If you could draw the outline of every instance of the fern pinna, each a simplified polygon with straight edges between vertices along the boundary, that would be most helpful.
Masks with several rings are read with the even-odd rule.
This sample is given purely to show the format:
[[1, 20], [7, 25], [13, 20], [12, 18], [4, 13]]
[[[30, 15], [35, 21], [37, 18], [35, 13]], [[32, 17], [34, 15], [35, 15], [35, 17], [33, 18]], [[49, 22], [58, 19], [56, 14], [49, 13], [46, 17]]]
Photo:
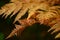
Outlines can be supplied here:
[[[5, 16], [5, 20], [8, 17], [8, 15], [10, 15], [10, 19], [13, 15], [17, 14], [16, 18], [15, 19], [13, 23], [15, 25], [16, 28], [14, 28], [14, 29], [6, 39], [10, 38], [11, 37], [15, 35], [18, 35], [18, 32], [21, 31], [20, 34], [27, 26], [31, 26], [32, 24], [34, 24], [34, 23], [40, 23], [41, 24], [47, 25], [51, 27], [50, 29], [48, 30], [48, 32], [52, 30], [55, 29], [51, 34], [52, 34], [58, 31], [60, 31], [60, 25], [59, 25], [60, 24], [60, 6], [59, 7], [60, 3], [59, 4], [60, 0], [38, 0], [38, 1], [37, 0], [11, 0], [10, 3], [5, 4], [4, 6], [1, 7], [1, 9], [0, 9], [0, 16], [2, 14], [4, 15], [2, 17], [4, 17]], [[21, 19], [22, 16], [25, 15], [26, 12], [28, 11], [27, 15], [28, 14], [28, 17], [25, 18], [23, 19]], [[60, 37], [60, 33], [58, 33], [55, 38], [59, 38]], [[17, 25], [17, 24], [15, 24], [16, 21], [18, 21], [21, 25]], [[12, 15], [10, 15], [12, 13]], [[4, 13], [4, 14], [3, 13]], [[5, 15], [6, 15], [6, 16]]]

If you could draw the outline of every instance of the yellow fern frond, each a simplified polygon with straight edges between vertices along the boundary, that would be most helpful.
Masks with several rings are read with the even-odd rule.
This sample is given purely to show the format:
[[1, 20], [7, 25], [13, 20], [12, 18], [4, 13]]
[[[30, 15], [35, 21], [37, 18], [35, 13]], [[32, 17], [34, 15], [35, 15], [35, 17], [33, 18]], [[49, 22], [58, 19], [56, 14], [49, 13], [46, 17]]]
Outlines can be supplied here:
[[55, 38], [56, 40], [56, 38], [60, 38], [60, 33], [58, 33]]
[[[1, 7], [1, 9], [0, 9], [0, 16], [2, 14], [4, 15], [2, 17], [5, 16], [5, 18], [7, 18], [9, 14], [10, 15], [12, 13], [12, 15], [10, 16], [10, 18], [14, 15], [19, 11], [19, 13], [17, 15], [13, 23], [14, 24], [16, 21], [18, 21], [23, 15], [26, 14], [27, 11], [28, 11], [28, 17], [26, 18], [26, 20], [23, 21], [23, 23], [20, 24], [23, 25], [21, 27], [23, 26], [24, 29], [26, 25], [30, 26], [30, 24], [32, 25], [33, 24], [38, 21], [38, 23], [43, 24], [50, 26], [50, 27], [53, 27], [49, 31], [53, 29], [55, 29], [54, 27], [56, 26], [56, 24], [58, 24], [58, 23], [60, 24], [59, 21], [60, 21], [60, 9], [59, 8], [60, 8], [60, 6], [54, 6], [54, 4], [60, 4], [59, 2], [60, 2], [60, 0], [12, 0], [10, 1], [11, 3], [6, 4], [4, 6]], [[21, 29], [20, 26], [18, 28], [16, 28], [13, 30], [12, 33], [10, 34], [10, 36], [6, 37], [9, 38], [15, 35], [15, 34], [17, 34], [17, 31], [19, 31], [19, 29]], [[56, 27], [56, 30], [52, 32], [52, 34], [55, 33], [56, 31], [60, 31], [60, 27], [59, 27], [60, 25], [57, 25], [58, 27]], [[38, 15], [35, 14], [37, 13]], [[35, 15], [34, 17], [33, 15]], [[59, 19], [59, 21], [57, 19]], [[36, 19], [36, 20], [33, 19]], [[24, 24], [27, 23], [27, 24]], [[60, 35], [60, 34], [57, 34]], [[39, 10], [37, 11], [37, 10]], [[36, 21], [36, 20], [38, 20]], [[29, 23], [31, 23], [29, 24]], [[57, 23], [55, 24], [55, 23]], [[56, 36], [56, 37], [58, 37]], [[28, 10], [29, 10], [29, 11]], [[3, 13], [4, 13], [4, 14]], [[5, 15], [6, 15], [6, 16]], [[28, 24], [29, 24], [29, 25]], [[59, 37], [60, 37], [60, 36]]]

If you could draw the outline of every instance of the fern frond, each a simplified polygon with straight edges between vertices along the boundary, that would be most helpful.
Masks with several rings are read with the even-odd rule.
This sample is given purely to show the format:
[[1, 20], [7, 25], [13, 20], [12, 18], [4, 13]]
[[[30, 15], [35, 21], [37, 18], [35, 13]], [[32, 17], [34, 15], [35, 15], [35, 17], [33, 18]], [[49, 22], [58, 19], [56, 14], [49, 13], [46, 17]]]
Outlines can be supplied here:
[[53, 34], [57, 32], [59, 32], [55, 37], [55, 39], [58, 38], [60, 38], [60, 32], [59, 33], [60, 30], [60, 23], [58, 23], [56, 24], [48, 30], [48, 32], [52, 30], [55, 30], [50, 33]]
[[26, 6], [24, 7], [23, 7], [16, 17], [14, 23], [26, 13], [27, 10], [28, 12], [28, 7]]
[[22, 6], [22, 3], [20, 3], [16, 4], [17, 7], [16, 8], [13, 12], [13, 13], [10, 17], [10, 18], [14, 15], [20, 10], [21, 10]]
[[[27, 19], [29, 19], [31, 16], [35, 14], [35, 12], [37, 12], [37, 10], [45, 10], [48, 11], [49, 8], [49, 6], [48, 6], [49, 4], [46, 3], [40, 3], [40, 4], [29, 10], [29, 14]], [[40, 12], [42, 12], [40, 11]], [[47, 5], [46, 4], [47, 4]], [[42, 14], [42, 13], [41, 14]]]
[[12, 7], [8, 9], [10, 10], [6, 10], [8, 11], [3, 14], [6, 14], [5, 18], [15, 10], [16, 6], [10, 6]]
[[[11, 0], [10, 2], [12, 2], [12, 4], [10, 3], [9, 4], [6, 4], [10, 8], [7, 10], [6, 8], [5, 11], [2, 12], [1, 14], [4, 13], [4, 15], [6, 15], [6, 17], [5, 18], [7, 18], [8, 15], [12, 13], [12, 16], [11, 17], [18, 12], [15, 11], [16, 10], [19, 11], [21, 8], [20, 6], [25, 5], [27, 4], [28, 7], [32, 5], [33, 6], [32, 4], [35, 2], [35, 4], [40, 2], [47, 2], [48, 3], [48, 1], [44, 0], [41, 1], [41, 0], [36, 1], [36, 0], [25, 0], [25, 1], [22, 0]], [[32, 4], [29, 4], [30, 3], [30, 1], [32, 1]], [[15, 21], [18, 20], [19, 18], [15, 19]], [[24, 12], [22, 13], [21, 14], [24, 14]], [[55, 3], [55, 0], [54, 0], [54, 3]], [[22, 4], [23, 2], [24, 4]], [[19, 8], [17, 9], [17, 7]], [[24, 10], [23, 8], [22, 10]], [[18, 13], [20, 15], [20, 13]], [[50, 2], [51, 0], [49, 1]], [[57, 1], [58, 2], [59, 0]], [[4, 5], [4, 6], [6, 6]], [[19, 6], [19, 5], [21, 5]], [[28, 6], [28, 5], [30, 5]], [[25, 3], [24, 2], [25, 2]], [[27, 7], [26, 7], [27, 8]], [[13, 12], [13, 13], [12, 12]], [[14, 13], [15, 12], [15, 13]], [[19, 17], [19, 16], [18, 16]]]
[[12, 6], [13, 8], [14, 4], [15, 3], [10, 3], [8, 4], [4, 5], [6, 6], [1, 7], [1, 11], [2, 10], [4, 11], [0, 14], [4, 14], [3, 13], [5, 14], [3, 15], [8, 14], [10, 13], [4, 13], [11, 9]]
[[[29, 10], [30, 12], [31, 9], [41, 4], [37, 3], [38, 4], [34, 3], [29, 3], [27, 4], [23, 4], [23, 6], [21, 10], [16, 17], [15, 21], [14, 22], [14, 23], [20, 18]], [[29, 12], [27, 13], [30, 14]]]
[[[8, 37], [5, 39], [7, 39], [15, 35], [17, 35], [16, 31], [17, 33], [18, 31], [23, 29], [23, 26], [18, 25], [14, 25], [17, 27], [13, 29], [15, 30], [12, 30], [12, 31]], [[20, 28], [17, 28], [18, 27]]]
[[58, 33], [55, 38], [56, 40], [56, 38], [60, 38], [60, 33]]
[[[56, 7], [52, 6], [52, 8], [49, 8], [49, 10], [43, 13], [40, 12], [39, 16], [38, 14], [36, 18], [39, 20], [40, 24], [44, 24], [50, 26], [52, 28], [48, 31], [54, 30], [52, 29], [56, 29], [52, 32], [52, 34], [58, 32], [56, 31], [60, 31], [60, 24], [59, 26], [60, 22], [60, 12], [59, 11], [60, 9], [57, 9], [60, 7]], [[56, 26], [56, 24], [57, 24], [57, 25]]]
[[[22, 28], [22, 24], [25, 29], [25, 26], [27, 26], [27, 25], [29, 26], [35, 23], [35, 22], [37, 20], [39, 24], [40, 23], [40, 24], [45, 24], [45, 25], [52, 26], [54, 28], [55, 26], [52, 26], [52, 25], [55, 25], [55, 23], [58, 23], [59, 21], [55, 19], [60, 19], [60, 10], [58, 9], [60, 6], [59, 7], [57, 6], [54, 7], [54, 4], [60, 4], [59, 2], [60, 2], [60, 0], [49, 0], [47, 1], [47, 0], [43, 0], [43, 1], [41, 1], [39, 0], [38, 2], [37, 0], [25, 0], [23, 1], [23, 0], [11, 0], [10, 2], [12, 2], [12, 3], [9, 3], [1, 7], [1, 9], [0, 9], [0, 15], [4, 13], [3, 17], [5, 16], [5, 19], [8, 17], [8, 15], [10, 15], [12, 13], [12, 15], [10, 16], [10, 19], [12, 16], [16, 14], [18, 15], [16, 17], [13, 23], [14, 23], [19, 20], [23, 15], [26, 14], [26, 12], [29, 10], [29, 12], [28, 12], [28, 16], [25, 21], [23, 21], [23, 23], [21, 23], [21, 20], [20, 23], [21, 23], [21, 27], [20, 27], [20, 24], [18, 28], [16, 27], [12, 32], [7, 38], [9, 38], [15, 35], [15, 34], [17, 34], [17, 31], [19, 31]], [[53, 33], [55, 33], [56, 32], [56, 30], [59, 31], [59, 30], [57, 30], [58, 28], [56, 28], [56, 30]], [[30, 20], [30, 19], [36, 19], [36, 20]], [[20, 12], [17, 14], [18, 11]], [[35, 14], [37, 13], [38, 15]], [[51, 28], [50, 30], [52, 30]], [[27, 24], [24, 24], [27, 23]], [[37, 11], [37, 10], [39, 10]], [[25, 22], [25, 21], [27, 21]], [[6, 16], [5, 16], [6, 15]], [[34, 16], [33, 16], [34, 15]], [[36, 16], [35, 15], [36, 15]], [[56, 22], [55, 22], [56, 21]], [[58, 22], [57, 21], [58, 21]], [[59, 23], [60, 24], [60, 23]], [[29, 25], [28, 25], [29, 24]], [[58, 25], [57, 25], [58, 26]], [[60, 28], [59, 28], [60, 29]]]
[[[24, 19], [22, 20], [18, 20], [20, 24], [21, 22], [21, 25], [15, 25], [16, 28], [14, 29], [6, 39], [7, 39], [15, 35], [16, 35], [16, 36], [22, 33], [25, 28], [32, 25], [33, 24], [37, 22], [33, 19], [28, 19], [30, 20]], [[20, 33], [19, 32], [20, 30]], [[18, 33], [19, 33], [19, 34], [18, 34]]]

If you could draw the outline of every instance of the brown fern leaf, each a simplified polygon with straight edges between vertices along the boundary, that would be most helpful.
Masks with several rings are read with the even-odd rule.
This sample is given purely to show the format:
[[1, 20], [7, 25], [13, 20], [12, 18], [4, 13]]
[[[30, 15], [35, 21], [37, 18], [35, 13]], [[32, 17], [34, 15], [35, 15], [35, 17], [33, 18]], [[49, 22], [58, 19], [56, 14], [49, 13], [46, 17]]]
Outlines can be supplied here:
[[[55, 6], [50, 7], [50, 6], [47, 6], [48, 7], [48, 9], [45, 7], [46, 5], [41, 7], [41, 6], [37, 6], [34, 8], [33, 9], [30, 9], [30, 11], [29, 11], [30, 13], [29, 13], [29, 16], [27, 17], [27, 19], [24, 19], [24, 20], [19, 20], [19, 23], [21, 23], [22, 26], [24, 26], [24, 28], [23, 29], [26, 28], [26, 27], [31, 25], [35, 23], [37, 23], [37, 22], [41, 24], [44, 24], [44, 25], [49, 25], [50, 27], [53, 27], [53, 26], [56, 27], [54, 26], [56, 23], [59, 23], [60, 20], [59, 19], [60, 19], [60, 14], [59, 14], [59, 11], [58, 11], [59, 9], [58, 8], [60, 7], [55, 7]], [[17, 30], [17, 31], [14, 31], [14, 30], [12, 31], [13, 34], [10, 34], [11, 36], [13, 36], [13, 34], [15, 34], [16, 33], [17, 34], [17, 31], [20, 32]], [[30, 19], [33, 19], [33, 20], [30, 20]], [[56, 31], [52, 33], [55, 33]], [[46, 9], [47, 11], [45, 11]], [[58, 27], [56, 29], [58, 29]], [[58, 32], [59, 30], [57, 30]], [[10, 36], [8, 37], [9, 38]], [[51, 30], [53, 30], [51, 29]], [[48, 5], [48, 4], [47, 4]], [[54, 8], [53, 7], [54, 7]], [[38, 9], [39, 9], [39, 10]], [[58, 9], [58, 10], [57, 9]], [[31, 10], [32, 10], [32, 11]], [[57, 11], [56, 10], [57, 10]], [[58, 25], [57, 25], [58, 26]], [[19, 28], [20, 29], [20, 28]], [[14, 32], [14, 33], [13, 32]]]
[[[11, 17], [14, 15], [19, 11], [19, 13], [18, 13], [17, 17], [15, 18], [15, 21], [13, 23], [14, 23], [19, 20], [20, 23], [21, 23], [21, 27], [20, 27], [20, 24], [19, 27], [16, 27], [12, 32], [7, 38], [13, 37], [12, 36], [14, 36], [14, 34], [17, 34], [17, 32], [19, 32], [19, 30], [23, 31], [21, 29], [23, 27], [23, 29], [26, 28], [26, 26], [31, 26], [33, 24], [37, 22], [41, 24], [49, 25], [49, 26], [53, 27], [53, 25], [55, 25], [55, 23], [58, 23], [59, 21], [57, 19], [60, 19], [60, 12], [59, 12], [59, 9], [58, 9], [60, 6], [59, 7], [55, 7], [53, 6], [54, 4], [60, 4], [59, 2], [60, 2], [60, 0], [49, 0], [47, 1], [47, 0], [43, 0], [41, 1], [41, 0], [39, 0], [37, 1], [37, 0], [11, 0], [10, 2], [12, 2], [12, 3], [9, 3], [5, 5], [3, 7], [1, 7], [1, 9], [0, 9], [0, 14], [3, 14], [4, 13], [4, 15], [3, 16], [6, 15], [6, 17], [5, 18], [7, 18], [8, 15], [10, 15], [13, 12], [13, 14], [10, 17]], [[29, 12], [28, 13], [29, 14], [27, 18], [21, 21], [21, 20], [19, 20], [28, 11], [29, 8]], [[35, 20], [35, 19], [37, 19]], [[25, 23], [27, 23], [25, 24]], [[57, 29], [59, 29], [57, 28]], [[59, 31], [59, 30], [58, 31]]]
[[[9, 36], [6, 39], [7, 39], [15, 35], [19, 35], [17, 34], [18, 31], [22, 32], [24, 28], [23, 26], [20, 26], [20, 25], [15, 25], [16, 26], [16, 28], [14, 28], [14, 30], [13, 29]], [[18, 28], [17, 28], [18, 27]], [[20, 31], [21, 30], [21, 31]]]
[[[39, 3], [43, 2], [47, 2], [47, 3], [51, 2], [51, 0], [46, 1], [48, 0], [37, 0], [39, 1], [35, 0], [10, 0], [12, 1], [9, 1], [13, 3], [9, 3], [5, 5], [1, 8], [2, 10], [0, 13], [1, 14], [5, 13], [3, 14], [7, 16], [4, 18], [8, 18], [6, 17], [13, 12], [12, 16], [11, 17], [15, 14], [22, 8], [23, 9], [21, 10], [25, 12], [23, 12], [21, 13], [20, 11], [16, 18], [14, 22], [19, 19], [19, 17], [20, 13], [22, 17], [23, 13], [24, 15], [25, 13], [27, 10], [27, 9], [31, 7], [32, 6], [33, 8], [33, 3], [35, 6], [35, 4], [39, 5], [37, 3], [41, 4]], [[56, 0], [53, 0], [54, 5], [56, 3]], [[5, 7], [6, 7], [7, 5], [8, 9], [4, 8]], [[60, 0], [57, 1], [58, 3], [59, 1]], [[28, 8], [26, 9], [24, 8]], [[23, 10], [26, 10], [26, 11], [25, 11]], [[50, 2], [48, 2], [48, 1], [49, 1]], [[24, 4], [23, 5], [23, 3], [24, 3]], [[24, 6], [25, 5], [27, 6]], [[20, 18], [21, 18], [21, 17], [20, 16]]]
[[60, 4], [60, 0], [48, 0], [48, 2], [52, 5], [56, 4]]
[[[28, 21], [27, 19], [19, 20], [19, 23], [21, 23], [21, 25], [15, 25], [17, 27], [10, 33], [10, 35], [6, 38], [7, 39], [15, 35], [17, 36], [22, 33], [23, 30], [24, 30], [26, 27], [31, 26], [32, 24], [36, 23], [36, 21], [34, 19], [29, 19]], [[20, 32], [20, 33], [19, 32]], [[19, 34], [18, 34], [19, 33]]]
[[[36, 17], [39, 19], [39, 20], [41, 24], [49, 25], [51, 28], [51, 30], [50, 28], [48, 32], [54, 29], [55, 29], [51, 34], [55, 33], [59, 31], [60, 31], [60, 14], [59, 9], [60, 11], [59, 7], [56, 7], [52, 6], [55, 8], [49, 9], [49, 11], [44, 14], [41, 14]], [[60, 35], [59, 37], [60, 33], [54, 38], [60, 38]]]

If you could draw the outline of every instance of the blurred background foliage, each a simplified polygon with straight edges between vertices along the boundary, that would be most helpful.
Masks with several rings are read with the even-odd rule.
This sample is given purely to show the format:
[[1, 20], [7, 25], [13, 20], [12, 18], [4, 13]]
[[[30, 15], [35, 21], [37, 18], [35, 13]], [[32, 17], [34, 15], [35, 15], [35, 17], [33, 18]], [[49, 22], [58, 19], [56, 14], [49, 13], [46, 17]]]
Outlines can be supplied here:
[[[43, 25], [44, 24], [41, 25], [38, 23], [35, 24], [33, 24], [33, 25], [28, 27], [22, 32], [21, 36], [15, 37], [17, 36], [14, 36], [8, 39], [7, 40], [57, 40], [59, 39], [54, 39], [54, 37], [57, 33], [52, 35], [46, 31], [49, 29], [49, 26]], [[0, 40], [6, 40], [5, 38], [9, 35], [11, 31], [15, 28], [14, 24], [12, 24], [16, 16], [15, 14], [12, 18], [8, 18], [12, 15], [11, 14], [5, 19], [4, 20], [5, 15], [2, 19], [2, 15], [4, 14], [0, 15]], [[0, 0], [0, 7], [1, 7], [7, 3], [9, 3], [10, 0]], [[15, 23], [18, 24], [18, 22]], [[26, 16], [25, 14], [24, 17]]]
[[0, 7], [1, 7], [7, 3], [11, 2], [9, 1], [11, 0], [0, 0]]
[[0, 33], [0, 40], [4, 40], [4, 34], [2, 33]]

